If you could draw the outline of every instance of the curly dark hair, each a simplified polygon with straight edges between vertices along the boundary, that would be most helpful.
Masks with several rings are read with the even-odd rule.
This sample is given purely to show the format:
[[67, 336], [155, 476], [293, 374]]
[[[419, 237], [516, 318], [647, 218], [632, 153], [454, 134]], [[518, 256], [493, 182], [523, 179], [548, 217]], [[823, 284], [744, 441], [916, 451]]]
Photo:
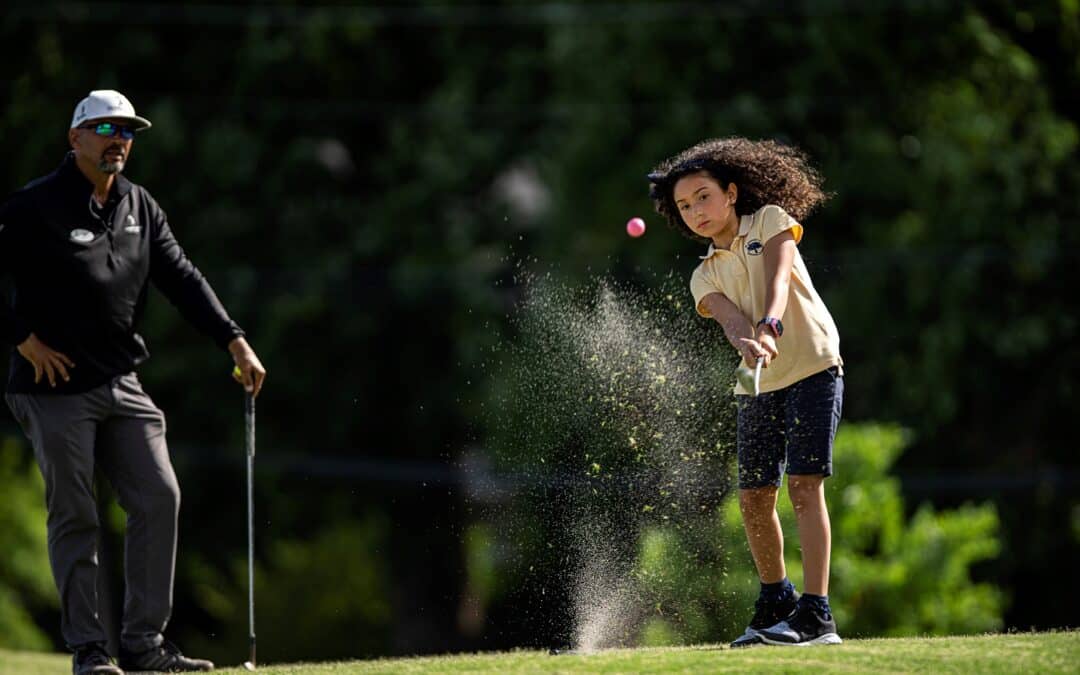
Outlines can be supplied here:
[[650, 195], [657, 213], [664, 217], [669, 226], [691, 239], [707, 243], [708, 239], [693, 232], [684, 223], [673, 198], [674, 185], [684, 176], [702, 171], [708, 172], [725, 189], [732, 182], [739, 188], [735, 211], [739, 216], [751, 214], [767, 204], [778, 205], [800, 222], [831, 196], [821, 190], [823, 179], [810, 164], [806, 153], [796, 147], [771, 140], [754, 141], [739, 137], [706, 139], [659, 164], [646, 176], [650, 182]]

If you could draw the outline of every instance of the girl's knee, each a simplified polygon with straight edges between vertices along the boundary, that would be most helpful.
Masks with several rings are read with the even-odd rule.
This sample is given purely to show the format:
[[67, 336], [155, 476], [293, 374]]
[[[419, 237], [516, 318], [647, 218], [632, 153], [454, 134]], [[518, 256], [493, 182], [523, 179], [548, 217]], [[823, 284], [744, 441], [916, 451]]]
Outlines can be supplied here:
[[775, 486], [767, 486], [759, 488], [745, 488], [739, 490], [739, 500], [740, 508], [743, 513], [751, 512], [756, 513], [764, 510], [769, 511], [775, 509], [778, 490]]
[[815, 491], [824, 483], [825, 476], [820, 474], [814, 474], [810, 475], [788, 475], [788, 484], [789, 492], [792, 491], [804, 490]]
[[812, 500], [816, 501], [823, 492], [823, 485], [825, 477], [822, 475], [788, 475], [788, 492], [793, 505], [797, 506], [808, 501]]

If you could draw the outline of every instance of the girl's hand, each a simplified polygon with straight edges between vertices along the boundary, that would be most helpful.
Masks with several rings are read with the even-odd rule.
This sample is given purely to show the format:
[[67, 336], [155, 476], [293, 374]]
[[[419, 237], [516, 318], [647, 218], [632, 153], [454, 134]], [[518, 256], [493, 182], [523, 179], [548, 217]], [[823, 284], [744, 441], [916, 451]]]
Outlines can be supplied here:
[[759, 341], [751, 338], [738, 338], [737, 348], [745, 363], [750, 367], [754, 367], [758, 357], [764, 357], [763, 362], [763, 367], [767, 367], [771, 359], [771, 355], [769, 351], [763, 347]]
[[768, 367], [769, 363], [779, 354], [774, 335], [767, 327], [761, 326], [757, 332], [756, 338], [758, 344], [768, 355], [764, 362], [763, 367]]

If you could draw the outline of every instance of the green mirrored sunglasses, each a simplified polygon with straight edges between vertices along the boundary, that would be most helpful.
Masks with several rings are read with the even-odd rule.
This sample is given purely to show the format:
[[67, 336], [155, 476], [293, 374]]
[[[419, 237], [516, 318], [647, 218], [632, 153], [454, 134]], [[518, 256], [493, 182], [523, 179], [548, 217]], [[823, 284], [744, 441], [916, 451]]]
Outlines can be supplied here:
[[118, 135], [125, 140], [130, 140], [134, 138], [136, 130], [132, 127], [120, 125], [110, 122], [102, 122], [100, 123], [83, 125], [79, 128], [91, 130], [97, 135], [105, 137], [114, 137]]

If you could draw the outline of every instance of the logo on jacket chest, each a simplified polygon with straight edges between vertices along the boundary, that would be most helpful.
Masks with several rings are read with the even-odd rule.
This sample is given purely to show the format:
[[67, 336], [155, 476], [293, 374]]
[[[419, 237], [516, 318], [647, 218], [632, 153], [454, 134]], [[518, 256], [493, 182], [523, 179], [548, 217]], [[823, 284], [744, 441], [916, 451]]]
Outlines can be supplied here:
[[69, 235], [70, 240], [77, 243], [83, 244], [91, 242], [94, 238], [94, 235], [91, 231], [81, 228], [72, 229]]
[[134, 234], [138, 234], [142, 229], [135, 219], [133, 215], [129, 214], [125, 217], [124, 231], [127, 233]]
[[762, 254], [764, 249], [763, 245], [760, 241], [755, 239], [747, 243], [745, 247], [747, 254], [753, 256], [757, 256]]

